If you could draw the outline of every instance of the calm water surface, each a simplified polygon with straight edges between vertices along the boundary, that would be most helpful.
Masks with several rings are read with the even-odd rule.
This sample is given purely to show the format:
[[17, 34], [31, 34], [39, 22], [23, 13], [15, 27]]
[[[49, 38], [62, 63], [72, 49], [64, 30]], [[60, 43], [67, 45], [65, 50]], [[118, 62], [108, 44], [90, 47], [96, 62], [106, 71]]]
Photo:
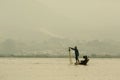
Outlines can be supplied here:
[[[90, 59], [90, 61], [87, 66], [77, 65], [77, 66], [73, 64], [69, 64], [69, 59], [67, 58], [0, 58], [0, 80], [120, 80], [120, 59], [111, 59], [107, 58], [103, 59]], [[74, 62], [74, 59], [73, 60]]]

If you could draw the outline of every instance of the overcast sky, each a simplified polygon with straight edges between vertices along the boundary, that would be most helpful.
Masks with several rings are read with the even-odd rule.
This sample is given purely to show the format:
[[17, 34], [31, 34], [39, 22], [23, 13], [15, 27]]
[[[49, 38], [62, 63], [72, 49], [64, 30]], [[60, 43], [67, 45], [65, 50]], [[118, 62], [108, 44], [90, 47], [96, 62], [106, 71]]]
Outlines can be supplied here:
[[35, 35], [30, 35], [34, 33], [40, 37], [38, 34], [44, 33], [54, 37], [62, 37], [81, 40], [103, 39], [107, 39], [120, 40], [120, 1], [118, 0], [71, 0], [0, 0], [0, 36], [4, 36], [15, 37], [24, 36], [24, 34], [26, 34], [30, 36], [31, 38]]

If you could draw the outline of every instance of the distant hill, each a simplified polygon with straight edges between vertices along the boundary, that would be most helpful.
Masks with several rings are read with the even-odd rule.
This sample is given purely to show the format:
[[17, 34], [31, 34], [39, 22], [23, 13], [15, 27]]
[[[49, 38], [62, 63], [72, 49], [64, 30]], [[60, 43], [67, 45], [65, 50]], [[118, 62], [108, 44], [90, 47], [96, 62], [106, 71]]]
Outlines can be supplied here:
[[[9, 56], [13, 57], [18, 56], [23, 57], [21, 56], [26, 57], [24, 56], [29, 57], [67, 57], [68, 55], [68, 47], [75, 47], [73, 46], [77, 45], [80, 52], [80, 57], [84, 56], [82, 55], [87, 55], [93, 57], [119, 57], [120, 55], [120, 50], [119, 52], [120, 47], [119, 42], [114, 42], [114, 43], [103, 41], [96, 40], [87, 42], [75, 41], [73, 41], [65, 39], [54, 38], [50, 38], [48, 39], [43, 41], [39, 41], [35, 42], [37, 41], [27, 42], [20, 42], [12, 39], [8, 39], [1, 42], [0, 45], [0, 56]], [[75, 55], [73, 54], [72, 54], [73, 56]]]

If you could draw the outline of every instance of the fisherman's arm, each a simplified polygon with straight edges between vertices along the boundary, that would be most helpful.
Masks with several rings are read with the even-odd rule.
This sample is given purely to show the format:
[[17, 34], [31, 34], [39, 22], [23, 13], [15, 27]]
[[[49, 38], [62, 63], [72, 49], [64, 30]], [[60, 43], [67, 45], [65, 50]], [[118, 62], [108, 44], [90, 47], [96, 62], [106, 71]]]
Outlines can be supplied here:
[[69, 47], [70, 49], [75, 50], [74, 48]]

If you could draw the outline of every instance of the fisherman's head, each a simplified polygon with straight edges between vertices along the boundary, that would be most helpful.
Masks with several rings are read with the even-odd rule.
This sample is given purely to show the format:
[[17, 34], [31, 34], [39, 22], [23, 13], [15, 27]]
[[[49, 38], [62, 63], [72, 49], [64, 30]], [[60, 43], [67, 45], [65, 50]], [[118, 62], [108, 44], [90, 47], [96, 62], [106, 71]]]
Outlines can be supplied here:
[[75, 49], [77, 49], [77, 46], [75, 46]]

